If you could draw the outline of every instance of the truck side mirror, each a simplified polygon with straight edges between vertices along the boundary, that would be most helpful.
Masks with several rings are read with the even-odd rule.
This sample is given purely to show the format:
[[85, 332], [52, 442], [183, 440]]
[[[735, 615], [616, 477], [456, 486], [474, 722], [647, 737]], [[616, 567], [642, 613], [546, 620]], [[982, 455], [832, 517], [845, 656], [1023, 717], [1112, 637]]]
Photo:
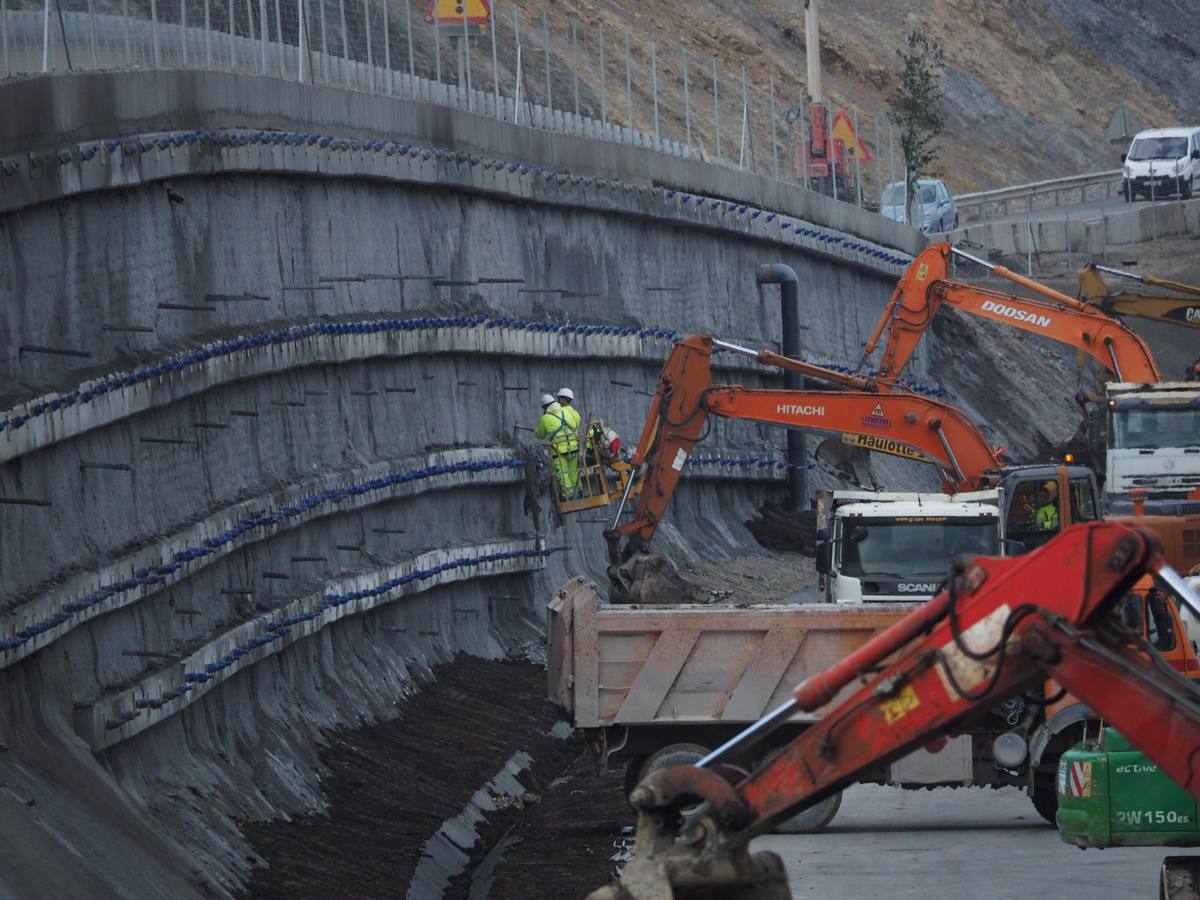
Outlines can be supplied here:
[[1022, 541], [1014, 539], [1009, 539], [1005, 538], [1003, 542], [1007, 556], [1017, 556], [1021, 555], [1027, 551], [1026, 544]]
[[830, 529], [826, 526], [817, 527], [816, 536], [817, 541], [828, 541], [830, 538]]
[[831, 572], [832, 564], [832, 543], [827, 540], [825, 540], [818, 544], [816, 548], [815, 567], [818, 574], [823, 575], [827, 575]]
[[1122, 153], [1120, 157], [1120, 160], [1123, 165], [1126, 161], [1127, 157], [1127, 153]]

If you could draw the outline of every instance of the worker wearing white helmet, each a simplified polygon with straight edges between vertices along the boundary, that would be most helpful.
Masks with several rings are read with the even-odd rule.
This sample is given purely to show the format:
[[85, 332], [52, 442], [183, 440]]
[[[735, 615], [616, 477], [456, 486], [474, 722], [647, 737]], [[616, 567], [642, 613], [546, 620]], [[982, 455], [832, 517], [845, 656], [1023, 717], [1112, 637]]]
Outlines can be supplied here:
[[557, 399], [562, 408], [573, 431], [577, 433], [581, 422], [581, 418], [578, 412], [573, 406], [574, 395], [572, 390], [566, 386], [558, 390]]
[[575, 498], [579, 495], [578, 456], [579, 448], [577, 434], [579, 416], [573, 409], [565, 408], [552, 395], [544, 394], [541, 398], [543, 413], [534, 431], [536, 437], [547, 441], [561, 496], [565, 499]]

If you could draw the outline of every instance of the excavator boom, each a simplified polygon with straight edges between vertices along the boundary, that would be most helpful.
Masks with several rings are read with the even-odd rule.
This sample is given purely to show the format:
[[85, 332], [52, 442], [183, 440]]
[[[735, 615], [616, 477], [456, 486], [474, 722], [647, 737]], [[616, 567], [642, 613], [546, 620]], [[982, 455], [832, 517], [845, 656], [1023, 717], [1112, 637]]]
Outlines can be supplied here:
[[[1187, 327], [1200, 328], [1200, 287], [1193, 286], [1145, 275], [1141, 275], [1094, 264], [1090, 264], [1078, 273], [1081, 297], [1097, 307], [1109, 313], [1132, 316]], [[1146, 295], [1129, 292], [1111, 292], [1101, 276], [1102, 272], [1138, 281], [1145, 284], [1188, 295], [1184, 297], [1164, 295]]]
[[[1077, 300], [1012, 271], [968, 256], [944, 242], [926, 248], [912, 263], [901, 278], [864, 350], [868, 356], [887, 334], [877, 381], [884, 386], [893, 386], [914, 353], [921, 338], [943, 304], [975, 316], [999, 322], [1064, 343], [1092, 356], [1120, 382], [1157, 383], [1162, 379], [1149, 348], [1141, 338], [1116, 319], [1092, 305]], [[1036, 292], [1038, 299], [977, 287], [948, 279], [950, 254], [958, 254], [987, 267], [993, 274]]]
[[[987, 470], [1002, 467], [998, 448], [991, 448], [979, 428], [964, 414], [945, 403], [910, 393], [875, 394], [868, 382], [769, 353], [746, 350], [702, 334], [678, 342], [660, 373], [659, 385], [631, 463], [642, 471], [642, 488], [633, 519], [606, 531], [612, 564], [621, 563], [620, 540], [632, 537], [635, 550], [645, 546], [656, 530], [694, 445], [702, 438], [710, 415], [801, 428], [863, 435], [913, 448], [939, 469], [947, 492], [977, 489], [985, 484]], [[805, 374], [849, 387], [844, 390], [789, 390], [759, 389], [713, 383], [711, 360], [714, 346], [747, 354], [776, 367], [802, 366]]]
[[[1156, 571], [1189, 604], [1200, 609], [1200, 600], [1163, 564], [1156, 538], [1149, 532], [1106, 520], [1071, 527], [1039, 550], [1017, 558], [976, 558], [956, 561], [943, 592], [830, 669], [804, 680], [789, 702], [696, 764], [656, 772], [635, 789], [630, 800], [639, 811], [636, 854], [621, 882], [591, 894], [592, 900], [657, 900], [720, 896], [757, 900], [789, 897], [782, 862], [773, 854], [749, 854], [748, 841], [794, 812], [854, 782], [862, 773], [955, 732], [968, 719], [1050, 678], [1088, 704], [1192, 795], [1200, 798], [1200, 692], [1151, 653], [1143, 658], [1132, 645], [1142, 640], [1122, 631], [1110, 613], [1142, 574]], [[739, 772], [722, 761], [756, 743], [797, 712], [815, 709], [841, 696], [822, 718], [752, 773]], [[698, 814], [682, 819], [678, 810], [698, 797], [706, 803]]]

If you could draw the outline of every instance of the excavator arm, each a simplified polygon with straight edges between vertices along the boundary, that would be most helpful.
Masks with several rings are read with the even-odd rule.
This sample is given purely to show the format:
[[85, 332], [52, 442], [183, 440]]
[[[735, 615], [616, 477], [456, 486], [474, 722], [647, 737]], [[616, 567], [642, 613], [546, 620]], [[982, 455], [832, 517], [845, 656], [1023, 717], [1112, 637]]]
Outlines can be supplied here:
[[[945, 243], [934, 244], [919, 254], [901, 278], [864, 350], [869, 357], [886, 333], [886, 341], [876, 382], [888, 387], [894, 385], [914, 353], [921, 338], [943, 304], [972, 315], [1006, 324], [1063, 343], [1095, 358], [1119, 382], [1156, 383], [1162, 379], [1149, 348], [1140, 337], [1106, 312], [1012, 271], [971, 257]], [[1034, 298], [980, 288], [948, 279], [948, 269], [951, 253], [962, 256], [987, 267], [994, 274], [1039, 294]]]
[[[1081, 298], [1110, 314], [1125, 315], [1200, 329], [1200, 288], [1147, 275], [1142, 275], [1094, 264], [1090, 264], [1078, 272]], [[1146, 295], [1129, 292], [1110, 292], [1101, 275], [1102, 272], [1137, 281], [1141, 283], [1188, 295], [1184, 297], [1161, 295]]]
[[[639, 814], [636, 855], [620, 882], [591, 894], [591, 900], [658, 900], [716, 896], [761, 900], [790, 897], [781, 860], [772, 853], [749, 854], [748, 841], [784, 818], [856, 781], [864, 772], [922, 747], [936, 748], [940, 739], [1006, 699], [1051, 678], [1116, 727], [1177, 783], [1200, 798], [1200, 692], [1161, 661], [1140, 656], [1109, 614], [1141, 575], [1155, 571], [1190, 605], [1200, 608], [1200, 601], [1162, 560], [1157, 539], [1144, 529], [1103, 521], [1074, 526], [1034, 553], [1014, 558], [976, 558], [956, 561], [944, 591], [830, 669], [810, 677], [795, 689], [794, 698], [692, 767], [673, 767], [647, 778], [630, 797]], [[727, 760], [751, 747], [797, 712], [814, 710], [834, 701], [824, 716], [750, 775], [728, 765]], [[707, 802], [698, 814], [683, 819], [677, 811], [697, 798]]]
[[[985, 484], [987, 470], [1002, 467], [999, 448], [990, 447], [979, 428], [959, 410], [941, 402], [905, 392], [878, 394], [865, 379], [847, 376], [764, 351], [753, 351], [713, 339], [705, 333], [678, 342], [660, 372], [659, 385], [631, 462], [641, 472], [642, 486], [633, 518], [606, 531], [611, 562], [615, 566], [648, 544], [662, 518], [694, 445], [702, 439], [710, 416], [775, 424], [789, 427], [865, 435], [916, 449], [938, 468], [947, 492], [977, 489]], [[711, 358], [715, 347], [749, 355], [770, 365], [801, 371], [810, 376], [846, 387], [842, 390], [791, 390], [757, 389], [713, 383]], [[619, 542], [628, 537], [631, 545], [622, 550]]]

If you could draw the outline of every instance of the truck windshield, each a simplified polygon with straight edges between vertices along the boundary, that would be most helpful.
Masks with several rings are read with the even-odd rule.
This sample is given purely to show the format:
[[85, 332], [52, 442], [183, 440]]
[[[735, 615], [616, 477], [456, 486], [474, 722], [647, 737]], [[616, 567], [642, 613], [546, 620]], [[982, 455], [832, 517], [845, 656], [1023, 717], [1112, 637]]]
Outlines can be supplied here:
[[1156, 449], [1200, 446], [1200, 409], [1177, 407], [1149, 407], [1117, 408], [1112, 411], [1111, 446], [1117, 449]]
[[1161, 137], [1159, 138], [1145, 138], [1134, 141], [1126, 159], [1132, 161], [1159, 160], [1177, 160], [1187, 155], [1187, 137]]
[[924, 519], [914, 518], [910, 521], [859, 519], [846, 519], [843, 524], [839, 572], [850, 577], [901, 577], [944, 574], [952, 557], [959, 554], [997, 555], [998, 551], [998, 522], [996, 518], [979, 519], [975, 518], [961, 519], [942, 517]]

